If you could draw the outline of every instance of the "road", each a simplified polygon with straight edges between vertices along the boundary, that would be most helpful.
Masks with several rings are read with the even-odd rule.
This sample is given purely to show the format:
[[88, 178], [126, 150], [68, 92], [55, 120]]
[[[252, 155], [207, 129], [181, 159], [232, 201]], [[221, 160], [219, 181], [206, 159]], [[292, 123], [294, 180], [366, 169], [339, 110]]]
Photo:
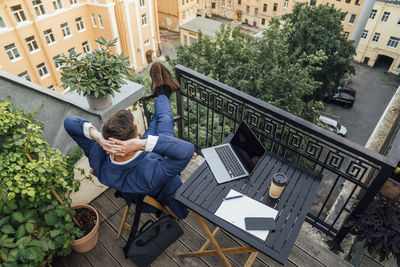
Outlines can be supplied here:
[[347, 128], [347, 138], [363, 146], [365, 145], [395, 92], [396, 92], [400, 82], [400, 78], [391, 74], [385, 73], [386, 67], [377, 67], [371, 68], [365, 65], [359, 64], [355, 64], [356, 72], [348, 86], [356, 90], [357, 92], [355, 103], [352, 108], [346, 108], [333, 104], [325, 104], [324, 112], [337, 117], [336, 119]]

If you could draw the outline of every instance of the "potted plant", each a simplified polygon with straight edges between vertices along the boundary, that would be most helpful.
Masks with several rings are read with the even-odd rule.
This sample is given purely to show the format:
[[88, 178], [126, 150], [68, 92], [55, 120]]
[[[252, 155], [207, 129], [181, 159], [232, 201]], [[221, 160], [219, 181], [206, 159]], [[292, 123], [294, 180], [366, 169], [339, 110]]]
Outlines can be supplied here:
[[80, 57], [81, 53], [77, 53], [73, 50], [67, 55], [62, 55], [58, 62], [63, 64], [61, 75], [61, 86], [65, 89], [69, 89], [69, 91], [76, 91], [80, 95], [86, 96], [90, 107], [94, 109], [104, 109], [110, 106], [112, 101], [111, 95], [113, 98], [116, 92], [120, 92], [119, 88], [126, 83], [123, 78], [130, 73], [129, 62], [129, 57], [124, 57], [122, 53], [117, 55], [111, 52], [111, 48], [115, 46], [119, 39], [108, 41], [103, 37], [101, 37], [95, 41], [99, 44], [100, 48], [95, 50]]
[[381, 195], [377, 195], [375, 199], [370, 204], [365, 213], [358, 215], [350, 222], [354, 225], [352, 230], [356, 237], [356, 243], [364, 244], [370, 254], [379, 256], [379, 262], [389, 258], [389, 256], [393, 256], [396, 260], [398, 265], [400, 266], [400, 202], [395, 202]]
[[72, 169], [68, 166], [75, 164], [58, 150], [51, 148], [43, 138], [43, 125], [34, 118], [34, 113], [28, 113], [22, 110], [15, 110], [9, 101], [0, 100], [0, 228], [0, 261], [7, 266], [20, 266], [25, 265], [34, 266], [50, 264], [56, 255], [68, 255], [71, 250], [71, 245], [76, 238], [82, 237], [83, 233], [76, 225], [75, 211], [71, 209], [69, 196], [73, 189]]

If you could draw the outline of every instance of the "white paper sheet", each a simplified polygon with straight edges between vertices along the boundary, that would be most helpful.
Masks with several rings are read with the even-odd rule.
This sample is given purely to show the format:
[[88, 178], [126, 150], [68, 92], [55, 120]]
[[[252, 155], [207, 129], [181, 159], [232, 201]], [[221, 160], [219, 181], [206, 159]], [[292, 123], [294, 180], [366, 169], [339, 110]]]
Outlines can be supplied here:
[[231, 189], [226, 198], [232, 196], [243, 195], [243, 197], [228, 200], [224, 200], [220, 206], [215, 213], [215, 215], [259, 238], [265, 241], [269, 231], [267, 230], [246, 230], [245, 225], [245, 217], [270, 217], [276, 219], [278, 211], [264, 204], [250, 198], [232, 189]]

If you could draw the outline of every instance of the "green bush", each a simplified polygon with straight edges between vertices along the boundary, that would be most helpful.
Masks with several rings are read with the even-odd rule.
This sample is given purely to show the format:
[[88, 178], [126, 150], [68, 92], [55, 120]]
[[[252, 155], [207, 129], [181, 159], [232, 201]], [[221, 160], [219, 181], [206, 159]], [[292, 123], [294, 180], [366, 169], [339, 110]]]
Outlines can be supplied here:
[[[67, 169], [67, 158], [58, 150], [51, 148], [43, 138], [43, 127], [41, 123], [34, 119], [34, 114], [19, 110], [15, 110], [9, 101], [1, 100], [0, 107], [0, 232], [0, 266], [36, 266], [42, 263], [50, 263], [55, 255], [66, 255], [70, 253], [70, 245], [74, 240], [76, 236], [81, 236], [81, 232], [74, 224], [72, 220], [74, 212], [70, 207], [69, 196], [72, 190], [72, 179], [66, 179], [73, 169]], [[64, 199], [65, 206], [60, 204], [52, 197], [50, 186]]]

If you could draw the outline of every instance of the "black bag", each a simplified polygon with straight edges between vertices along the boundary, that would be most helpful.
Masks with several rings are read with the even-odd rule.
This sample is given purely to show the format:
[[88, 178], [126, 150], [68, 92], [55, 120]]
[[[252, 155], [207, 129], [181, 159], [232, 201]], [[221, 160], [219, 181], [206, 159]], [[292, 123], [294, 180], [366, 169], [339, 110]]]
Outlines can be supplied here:
[[143, 198], [138, 198], [133, 226], [127, 244], [124, 249], [126, 257], [130, 258], [134, 263], [141, 267], [147, 266], [154, 260], [183, 234], [183, 230], [172, 216], [168, 215], [163, 215], [155, 222], [148, 220], [141, 228], [137, 236], [136, 235], [141, 209], [143, 202]]

